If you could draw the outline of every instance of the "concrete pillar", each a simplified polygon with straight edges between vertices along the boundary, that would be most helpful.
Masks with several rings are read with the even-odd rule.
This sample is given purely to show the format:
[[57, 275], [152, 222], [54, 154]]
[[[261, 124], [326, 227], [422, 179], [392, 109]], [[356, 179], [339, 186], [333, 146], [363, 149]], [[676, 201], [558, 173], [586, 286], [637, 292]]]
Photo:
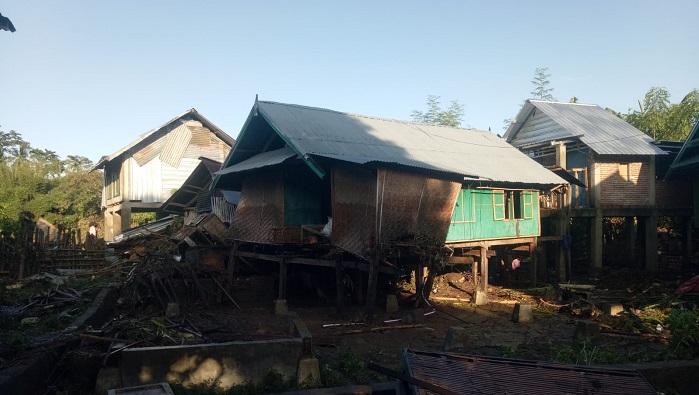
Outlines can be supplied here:
[[574, 335], [574, 339], [580, 341], [591, 340], [596, 338], [600, 336], [600, 329], [597, 323], [590, 321], [581, 320], [577, 322]]
[[118, 212], [120, 217], [120, 230], [118, 234], [122, 233], [126, 230], [131, 229], [131, 207], [122, 205]]
[[657, 226], [657, 216], [650, 216], [642, 219], [645, 223], [644, 229], [645, 231], [645, 270], [652, 272], [658, 272], [658, 255], [657, 253], [658, 249]]
[[520, 323], [529, 323], [534, 321], [533, 313], [531, 304], [527, 304], [517, 303], [514, 307], [512, 317], [512, 321]]
[[385, 308], [386, 312], [396, 312], [400, 309], [399, 308], [397, 300], [397, 296], [394, 294], [387, 295]]
[[443, 345], [443, 351], [451, 351], [457, 349], [464, 349], [467, 347], [468, 339], [468, 335], [466, 329], [463, 327], [449, 327], [446, 334]]

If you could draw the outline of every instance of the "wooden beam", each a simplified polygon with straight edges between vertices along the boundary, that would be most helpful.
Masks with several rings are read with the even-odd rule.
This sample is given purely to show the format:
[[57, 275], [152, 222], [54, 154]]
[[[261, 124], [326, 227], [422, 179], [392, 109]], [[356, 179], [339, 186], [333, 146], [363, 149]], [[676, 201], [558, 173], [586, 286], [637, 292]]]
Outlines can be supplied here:
[[475, 259], [471, 256], [452, 256], [446, 258], [445, 261], [448, 264], [473, 264]]

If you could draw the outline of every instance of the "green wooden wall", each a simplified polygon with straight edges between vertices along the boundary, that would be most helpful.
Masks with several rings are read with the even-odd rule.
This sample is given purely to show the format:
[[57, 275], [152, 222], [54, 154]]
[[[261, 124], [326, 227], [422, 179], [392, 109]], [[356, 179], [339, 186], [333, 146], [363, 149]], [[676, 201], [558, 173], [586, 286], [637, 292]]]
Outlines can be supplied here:
[[468, 189], [462, 189], [458, 195], [447, 237], [447, 242], [472, 241], [494, 239], [536, 236], [540, 235], [540, 223], [538, 197], [538, 191], [526, 190]]

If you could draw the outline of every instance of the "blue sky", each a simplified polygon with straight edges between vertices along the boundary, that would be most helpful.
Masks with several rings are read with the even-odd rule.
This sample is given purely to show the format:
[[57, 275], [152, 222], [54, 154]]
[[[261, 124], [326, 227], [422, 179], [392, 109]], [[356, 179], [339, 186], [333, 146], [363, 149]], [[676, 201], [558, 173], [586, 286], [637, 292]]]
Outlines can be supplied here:
[[18, 32], [0, 31], [0, 131], [16, 130], [35, 148], [52, 150], [65, 159], [69, 155], [83, 155], [95, 162], [192, 107], [230, 135], [236, 138], [255, 98], [317, 107], [408, 121], [413, 110], [424, 110], [428, 94], [439, 95], [445, 107], [454, 99], [465, 105], [464, 125], [503, 134], [503, 119], [512, 118], [533, 89], [532, 80], [536, 67], [548, 67], [553, 94], [562, 102], [576, 96], [581, 103], [592, 103], [626, 113], [653, 85], [667, 88], [674, 103], [699, 85], [699, 1], [687, 1], [425, 1], [44, 1], [0, 1], [0, 13], [11, 19]]

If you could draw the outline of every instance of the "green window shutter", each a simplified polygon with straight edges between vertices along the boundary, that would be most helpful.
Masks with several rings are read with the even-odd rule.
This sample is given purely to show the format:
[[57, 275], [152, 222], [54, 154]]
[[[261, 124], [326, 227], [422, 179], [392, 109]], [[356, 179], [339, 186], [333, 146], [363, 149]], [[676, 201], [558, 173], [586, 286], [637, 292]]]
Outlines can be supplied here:
[[493, 199], [493, 206], [494, 220], [505, 220], [505, 194], [503, 190], [494, 190], [492, 195]]
[[463, 204], [464, 222], [476, 222], [476, 217], [475, 194], [473, 190], [462, 190], [463, 196]]
[[525, 191], [522, 195], [523, 203], [523, 218], [528, 219], [533, 218], [534, 212], [533, 201], [534, 199], [533, 192], [529, 191]]

